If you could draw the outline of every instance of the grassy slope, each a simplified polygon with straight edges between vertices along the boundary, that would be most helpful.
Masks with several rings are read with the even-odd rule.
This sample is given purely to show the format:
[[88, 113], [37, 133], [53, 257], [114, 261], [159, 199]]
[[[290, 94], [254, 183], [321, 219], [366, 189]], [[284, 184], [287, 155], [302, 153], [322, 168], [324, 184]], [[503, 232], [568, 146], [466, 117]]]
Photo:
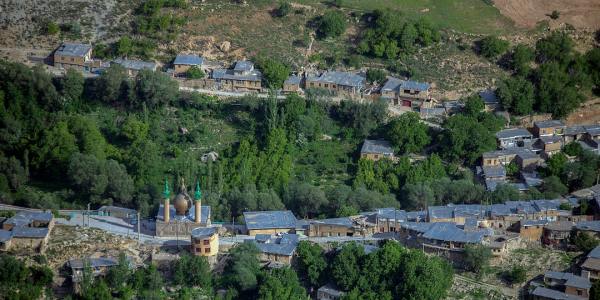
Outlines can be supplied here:
[[[390, 9], [402, 12], [408, 17], [413, 16], [417, 17], [426, 16], [430, 18], [434, 23], [443, 28], [448, 28], [467, 33], [488, 34], [496, 33], [497, 34], [509, 32], [515, 29], [512, 21], [501, 15], [497, 9], [481, 0], [344, 0], [342, 6], [349, 9], [363, 11], [370, 11], [374, 9]], [[298, 2], [315, 5], [322, 2], [314, 0], [301, 0]]]

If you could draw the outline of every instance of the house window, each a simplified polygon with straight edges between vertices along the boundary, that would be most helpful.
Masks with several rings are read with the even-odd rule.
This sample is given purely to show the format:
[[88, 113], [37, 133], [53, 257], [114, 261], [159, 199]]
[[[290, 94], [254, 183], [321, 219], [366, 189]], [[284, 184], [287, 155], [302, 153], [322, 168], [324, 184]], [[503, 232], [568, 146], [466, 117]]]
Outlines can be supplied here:
[[71, 58], [71, 62], [74, 62], [75, 61], [74, 58]]
[[208, 253], [212, 250], [209, 248], [205, 248], [205, 251], [203, 252]]
[[378, 153], [377, 155], [376, 153], [374, 156], [375, 159], [378, 159], [379, 157]]
[[581, 296], [582, 294], [583, 296], [583, 291], [578, 289], [577, 291], [577, 295]]
[[209, 245], [210, 241], [208, 240], [203, 240], [203, 245]]
[[330, 86], [328, 84], [324, 84], [324, 87], [327, 88]]
[[407, 89], [406, 90], [405, 88], [404, 93], [409, 94], [411, 91]]

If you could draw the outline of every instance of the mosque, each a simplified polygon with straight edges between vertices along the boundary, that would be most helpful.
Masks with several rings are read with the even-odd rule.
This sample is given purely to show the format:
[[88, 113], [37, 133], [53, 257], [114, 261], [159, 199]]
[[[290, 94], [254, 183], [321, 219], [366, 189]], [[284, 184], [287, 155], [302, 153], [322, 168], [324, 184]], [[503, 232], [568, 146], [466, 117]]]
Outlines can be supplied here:
[[165, 180], [165, 186], [163, 194], [164, 198], [163, 202], [159, 207], [158, 213], [156, 217], [156, 236], [168, 236], [172, 237], [179, 236], [189, 236], [193, 229], [201, 227], [209, 227], [211, 224], [211, 206], [202, 206], [202, 195], [199, 184], [197, 181], [193, 200], [189, 195], [183, 179], [181, 179], [180, 189], [178, 194], [174, 198], [172, 207], [171, 204], [170, 193], [168, 184]]

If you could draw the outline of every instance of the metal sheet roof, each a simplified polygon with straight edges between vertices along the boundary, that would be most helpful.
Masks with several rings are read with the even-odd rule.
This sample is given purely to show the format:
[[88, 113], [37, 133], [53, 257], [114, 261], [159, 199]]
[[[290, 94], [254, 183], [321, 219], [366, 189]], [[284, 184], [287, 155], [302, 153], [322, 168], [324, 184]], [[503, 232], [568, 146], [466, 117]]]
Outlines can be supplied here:
[[292, 84], [299, 85], [301, 83], [302, 77], [295, 75], [291, 75], [285, 80], [284, 84]]
[[506, 175], [506, 171], [504, 167], [504, 166], [499, 165], [501, 166], [484, 166], [482, 167], [483, 173], [486, 178], [505, 177]]
[[486, 104], [493, 104], [498, 103], [498, 101], [495, 93], [493, 90], [487, 89], [489, 90], [484, 90], [479, 92], [479, 95]]
[[250, 71], [254, 69], [254, 63], [249, 61], [237, 61], [234, 66], [234, 70], [237, 71], [244, 71], [242, 72]]
[[63, 56], [83, 57], [84, 56], [92, 49], [91, 45], [87, 44], [69, 43], [64, 43], [56, 50], [55, 54], [57, 54]]
[[482, 232], [465, 231], [459, 228], [453, 223], [447, 223], [442, 222], [438, 223], [433, 223], [430, 229], [423, 234], [424, 238], [435, 240], [452, 242], [469, 243], [480, 243], [483, 239], [485, 234]]
[[390, 143], [390, 142], [383, 140], [368, 140], [368, 139], [364, 141], [361, 149], [361, 153], [369, 153], [382, 154], [391, 155], [395, 152], [394, 151]]
[[587, 256], [588, 257], [592, 258], [596, 258], [600, 259], [600, 246], [597, 246], [589, 252]]
[[12, 232], [5, 230], [0, 229], [0, 243], [3, 243], [10, 240], [12, 237]]
[[558, 143], [562, 142], [562, 138], [559, 136], [541, 136], [539, 139], [545, 144], [551, 144]]
[[48, 212], [37, 212], [21, 211], [16, 213], [13, 217], [10, 218], [5, 221], [6, 224], [10, 224], [16, 227], [28, 226], [30, 224], [35, 221], [40, 222], [50, 222], [53, 218], [52, 213]]
[[213, 79], [219, 79], [217, 80], [224, 79], [231, 80], [254, 81], [260, 81], [261, 79], [262, 74], [257, 70], [253, 70], [251, 74], [243, 75], [238, 75], [233, 72], [233, 70], [223, 69], [215, 69], [212, 74]]
[[496, 133], [496, 137], [499, 139], [519, 138], [520, 137], [531, 137], [533, 136], [527, 129], [523, 128], [513, 128], [509, 129], [505, 129], [500, 131]]
[[107, 267], [114, 266], [118, 265], [118, 259], [116, 258], [104, 257], [100, 258], [96, 258], [76, 259], [72, 259], [68, 261], [68, 265], [70, 268], [77, 269], [83, 269], [84, 267], [84, 263], [87, 259], [88, 263], [89, 261], [90, 267]]
[[564, 123], [560, 120], [545, 120], [547, 121], [542, 121], [534, 122], [534, 126], [539, 127], [537, 128], [542, 128], [561, 127], [566, 127]]
[[536, 287], [532, 293], [532, 295], [544, 298], [544, 299], [563, 300], [584, 300], [585, 298], [580, 297], [563, 293], [559, 291], [539, 286], [540, 287]]
[[191, 231], [191, 236], [195, 238], [209, 237], [217, 233], [218, 229], [217, 227], [198, 227], [200, 228], [196, 228]]
[[12, 232], [13, 238], [45, 238], [49, 232], [48, 228], [23, 227], [13, 227]]
[[565, 132], [565, 134], [569, 135], [582, 134], [586, 132], [586, 130], [584, 126], [576, 125], [572, 126], [570, 126], [566, 127]]
[[587, 231], [589, 231], [600, 232], [600, 221], [583, 221], [576, 223], [575, 227], [580, 230]]
[[244, 217], [247, 229], [276, 229], [281, 228], [285, 229], [289, 228], [291, 229], [296, 228], [296, 219], [292, 212], [288, 210], [284, 211], [266, 211], [244, 212]]
[[176, 56], [176, 57], [173, 64], [176, 65], [184, 65], [199, 66], [203, 64], [204, 59], [201, 57], [197, 55], [189, 54], [180, 54]]
[[260, 252], [279, 255], [292, 256], [299, 242], [299, 237], [295, 234], [282, 234], [281, 237], [270, 237], [267, 241], [263, 241], [259, 242], [255, 239], [250, 241], [255, 243]]
[[155, 71], [157, 68], [157, 64], [154, 62], [144, 61], [134, 60], [120, 59], [116, 59], [112, 62], [122, 66], [126, 69], [135, 70], [140, 71], [138, 70], [143, 70], [145, 69]]
[[322, 219], [314, 221], [314, 223], [317, 223], [329, 225], [343, 226], [347, 227], [351, 227], [355, 224], [354, 223], [350, 217], [343, 217], [339, 218], [336, 218]]
[[356, 87], [360, 88], [364, 86], [365, 82], [365, 78], [359, 75], [347, 72], [329, 71], [324, 73], [317, 77], [310, 77], [309, 80], [312, 81], [322, 82], [329, 83], [334, 83], [338, 85]]

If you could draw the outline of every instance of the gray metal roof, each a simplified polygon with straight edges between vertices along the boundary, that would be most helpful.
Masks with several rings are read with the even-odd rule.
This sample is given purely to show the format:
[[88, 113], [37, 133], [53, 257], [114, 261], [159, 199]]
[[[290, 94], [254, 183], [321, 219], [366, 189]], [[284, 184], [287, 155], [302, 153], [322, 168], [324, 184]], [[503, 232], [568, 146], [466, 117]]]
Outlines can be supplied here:
[[394, 151], [390, 143], [390, 142], [383, 140], [368, 140], [368, 139], [364, 141], [361, 149], [361, 153], [371, 153], [378, 154], [393, 155]]
[[552, 271], [548, 271], [544, 273], [544, 278], [548, 278], [559, 281], [564, 281], [564, 285], [580, 288], [587, 289], [591, 288], [591, 284], [589, 280], [585, 278], [575, 275], [572, 273], [560, 272]]
[[45, 238], [49, 232], [48, 228], [23, 227], [13, 227], [12, 232], [13, 238]]
[[329, 71], [330, 72], [325, 72], [318, 77], [313, 77], [309, 78], [310, 81], [314, 81], [328, 83], [334, 83], [338, 85], [344, 86], [348, 86], [362, 88], [365, 83], [365, 78], [359, 75], [347, 72]]
[[397, 91], [405, 89], [410, 90], [422, 91], [426, 91], [430, 89], [430, 84], [425, 82], [421, 82], [408, 80], [403, 80], [396, 78], [392, 77], [388, 77], [386, 82], [382, 88], [382, 91]]
[[484, 236], [484, 232], [479, 232], [465, 231], [457, 227], [455, 223], [449, 223], [441, 222], [439, 223], [433, 223], [431, 227], [428, 231], [423, 234], [423, 237], [429, 239], [433, 240], [453, 242], [468, 243], [479, 243], [483, 240]]
[[588, 257], [592, 258], [596, 258], [600, 259], [600, 246], [597, 246], [589, 252], [587, 256]]
[[548, 222], [547, 220], [523, 220], [519, 223], [524, 227], [535, 226], [544, 226], [549, 223]]
[[566, 135], [569, 135], [582, 134], [586, 132], [586, 130], [584, 126], [576, 125], [572, 126], [570, 126], [566, 127], [565, 132]]
[[299, 85], [301, 83], [302, 77], [300, 76], [295, 75], [291, 75], [285, 80], [284, 84], [290, 84]]
[[551, 144], [558, 143], [562, 142], [562, 138], [560, 136], [556, 136], [552, 135], [554, 136], [542, 136], [538, 139], [540, 140], [545, 144]]
[[334, 284], [328, 283], [328, 284], [323, 286], [318, 289], [318, 292], [322, 292], [335, 297], [342, 297], [345, 293], [337, 288]]
[[145, 69], [155, 71], [157, 68], [157, 64], [154, 62], [142, 61], [136, 60], [120, 59], [116, 59], [112, 62], [122, 66], [126, 69], [135, 70], [140, 71], [138, 70], [143, 70]]
[[580, 297], [563, 293], [559, 291], [539, 286], [540, 287], [536, 287], [532, 293], [532, 295], [536, 296], [541, 297], [544, 299], [563, 300], [584, 300], [585, 298]]
[[341, 218], [336, 218], [322, 219], [314, 221], [314, 223], [316, 223], [328, 225], [342, 226], [347, 227], [351, 227], [355, 224], [354, 223], [350, 217], [339, 217]]
[[565, 124], [560, 120], [545, 120], [547, 121], [542, 121], [534, 122], [534, 126], [535, 126], [539, 128], [543, 128], [560, 127], [565, 127]]
[[560, 231], [564, 232], [571, 231], [574, 225], [573, 222], [567, 221], [555, 221], [547, 224], [546, 227], [549, 230], [556, 231]]
[[276, 229], [280, 228], [287, 229], [287, 228], [291, 229], [296, 228], [296, 224], [297, 220], [291, 211], [288, 210], [284, 211], [266, 211], [244, 212], [244, 217], [247, 229]]
[[191, 236], [195, 238], [209, 237], [217, 233], [218, 229], [217, 227], [200, 227], [193, 229], [191, 232]]
[[376, 210], [377, 217], [380, 219], [394, 220], [395, 219], [399, 221], [406, 221], [407, 217], [407, 215], [406, 211], [395, 208], [381, 208]]
[[583, 221], [576, 223], [575, 227], [580, 230], [587, 231], [589, 231], [600, 232], [600, 221]]
[[533, 200], [531, 201], [536, 209], [538, 210], [536, 211], [543, 212], [553, 210], [558, 210], [560, 206], [563, 201], [562, 201], [558, 199], [554, 199], [552, 200]]
[[203, 63], [204, 59], [201, 57], [197, 55], [189, 54], [180, 54], [176, 56], [176, 57], [173, 64], [176, 65], [184, 65], [197, 66], [201, 66]]
[[84, 57], [92, 48], [92, 46], [88, 44], [68, 43], [64, 43], [56, 50], [55, 54], [63, 56]]
[[500, 131], [496, 133], [496, 137], [499, 139], [507, 139], [516, 138], [529, 137], [533, 137], [533, 136], [527, 129], [523, 128], [512, 128], [510, 129], [505, 129]]
[[12, 237], [12, 232], [5, 230], [0, 229], [0, 243], [3, 243], [10, 240]]
[[402, 84], [403, 80], [393, 77], [388, 77], [386, 82], [381, 89], [383, 91], [398, 91], [401, 84]]
[[[192, 204], [186, 216], [180, 216], [176, 215], [176, 211], [174, 205], [169, 205], [170, 211], [171, 223], [175, 220], [182, 222], [195, 222], [195, 206]], [[201, 223], [206, 223], [211, 214], [211, 206], [201, 206]], [[160, 204], [158, 212], [156, 218], [158, 220], [164, 221], [164, 204]]]
[[250, 74], [244, 75], [239, 75], [234, 73], [233, 70], [223, 69], [215, 69], [212, 74], [212, 78], [215, 79], [219, 80], [224, 79], [230, 80], [253, 81], [260, 81], [261, 79], [262, 73], [257, 70], [253, 70]]
[[488, 89], [489, 90], [484, 90], [479, 92], [479, 95], [486, 104], [494, 104], [498, 103], [498, 100], [496, 96], [495, 91]]
[[501, 156], [512, 155], [516, 155], [515, 151], [512, 149], [506, 149], [504, 150], [497, 150], [485, 152], [482, 155], [483, 158], [496, 158]]
[[280, 255], [290, 256], [294, 253], [299, 242], [299, 237], [295, 234], [283, 234], [279, 237], [270, 237], [266, 242], [262, 236], [260, 241], [256, 240], [249, 240], [250, 242], [254, 242], [260, 252], [265, 253]]
[[84, 267], [84, 262], [87, 260], [92, 268], [97, 267], [109, 267], [118, 265], [118, 259], [116, 258], [102, 257], [104, 258], [96, 258], [76, 259], [72, 259], [68, 261], [68, 266], [73, 269], [83, 269]]
[[237, 61], [234, 66], [234, 70], [237, 71], [241, 71], [245, 72], [250, 71], [254, 69], [254, 63], [253, 63], [249, 61]]
[[596, 124], [597, 125], [585, 125], [586, 134], [587, 133], [593, 136], [597, 136], [600, 135], [600, 125]]
[[503, 177], [507, 176], [506, 175], [506, 171], [504, 167], [500, 165], [501, 166], [484, 166], [482, 167], [483, 173], [486, 178]]
[[400, 222], [400, 227], [406, 229], [420, 233], [424, 233], [429, 230], [434, 223], [422, 222], [402, 222], [401, 224]]
[[517, 153], [516, 155], [522, 159], [533, 159], [540, 158], [540, 156], [534, 152], [529, 150], [523, 149], [520, 151], [515, 152]]
[[29, 226], [33, 221], [40, 222], [44, 222], [49, 223], [53, 218], [52, 213], [48, 212], [39, 212], [19, 211], [12, 217], [5, 221], [6, 224], [10, 224], [16, 227]]

